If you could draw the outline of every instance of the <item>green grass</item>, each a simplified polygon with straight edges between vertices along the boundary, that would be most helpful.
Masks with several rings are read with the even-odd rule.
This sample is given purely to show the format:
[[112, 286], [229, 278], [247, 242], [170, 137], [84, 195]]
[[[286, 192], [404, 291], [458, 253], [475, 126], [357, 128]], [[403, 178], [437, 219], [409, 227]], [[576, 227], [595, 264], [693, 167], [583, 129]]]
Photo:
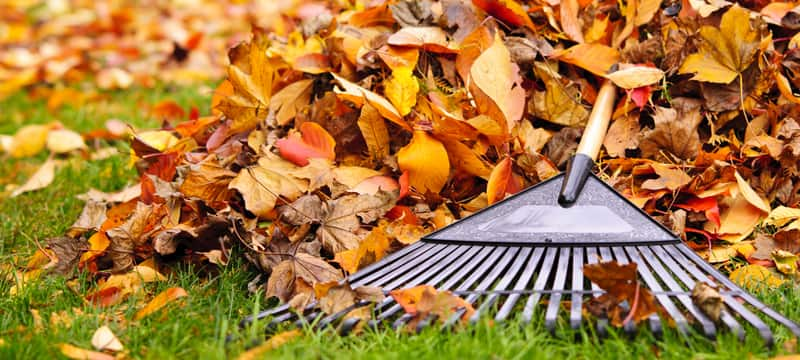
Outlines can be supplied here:
[[[143, 301], [135, 296], [108, 309], [87, 306], [82, 298], [93, 286], [81, 273], [71, 288], [64, 277], [51, 276], [31, 283], [15, 296], [8, 295], [13, 282], [0, 280], [0, 359], [59, 358], [58, 343], [68, 343], [90, 350], [92, 333], [100, 326], [108, 324], [125, 345], [130, 357], [152, 359], [177, 358], [198, 358], [221, 359], [235, 357], [256, 339], [262, 339], [262, 323], [239, 332], [236, 325], [240, 319], [261, 309], [267, 299], [247, 293], [247, 283], [256, 275], [241, 258], [234, 256], [234, 261], [215, 274], [200, 274], [184, 265], [168, 270], [168, 281], [146, 285], [146, 292], [153, 295], [169, 287], [181, 286], [191, 295], [186, 299], [170, 305], [164, 310], [137, 322], [131, 320]], [[542, 324], [492, 324], [484, 322], [468, 329], [449, 333], [427, 330], [418, 335], [392, 331], [367, 331], [359, 336], [338, 337], [331, 331], [305, 331], [303, 337], [266, 354], [271, 358], [395, 358], [399, 359], [502, 358], [506, 359], [555, 358], [616, 359], [621, 358], [721, 358], [767, 357], [785, 352], [781, 345], [769, 350], [751, 330], [743, 343], [724, 332], [716, 342], [694, 335], [686, 339], [669, 329], [659, 340], [645, 330], [633, 338], [617, 332], [602, 340], [592, 333], [579, 333], [561, 328], [554, 337], [546, 332]], [[84, 204], [74, 196], [93, 188], [108, 191], [119, 190], [135, 181], [135, 171], [128, 166], [125, 145], [118, 145], [123, 155], [96, 162], [74, 159], [58, 171], [54, 182], [45, 189], [12, 199], [0, 199], [0, 263], [23, 263], [37, 246], [49, 237], [61, 235], [77, 217]], [[163, 89], [112, 92], [107, 100], [77, 108], [66, 107], [53, 114], [46, 110], [43, 102], [17, 95], [0, 103], [0, 133], [10, 134], [25, 124], [58, 120], [71, 129], [82, 131], [98, 128], [109, 118], [119, 118], [138, 127], [156, 127], [158, 121], [147, 117], [146, 105], [165, 99], [174, 99], [184, 106], [195, 105], [207, 113], [208, 95], [194, 88]], [[10, 183], [22, 183], [47, 156], [41, 154], [35, 158], [16, 160], [0, 156], [0, 189]], [[793, 319], [800, 319], [800, 298], [796, 289], [787, 287], [759, 293], [759, 297]], [[791, 336], [779, 326], [775, 336], [782, 342]], [[52, 314], [66, 314], [67, 322], [51, 322]], [[225, 338], [230, 333], [241, 339], [226, 344]], [[38, 311], [41, 320], [38, 324], [32, 310]]]

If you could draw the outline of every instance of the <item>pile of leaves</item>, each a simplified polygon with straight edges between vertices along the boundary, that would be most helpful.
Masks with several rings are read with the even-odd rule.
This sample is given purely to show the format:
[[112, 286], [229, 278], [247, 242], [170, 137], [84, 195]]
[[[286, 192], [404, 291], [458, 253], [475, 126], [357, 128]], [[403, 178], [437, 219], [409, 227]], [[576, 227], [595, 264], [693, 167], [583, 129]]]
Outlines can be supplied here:
[[[794, 279], [800, 243], [798, 160], [800, 153], [800, 39], [795, 2], [659, 1], [564, 0], [560, 1], [472, 0], [362, 2], [305, 2], [269, 30], [255, 30], [251, 39], [230, 49], [226, 80], [215, 91], [212, 114], [132, 136], [132, 156], [141, 175], [138, 184], [117, 194], [90, 193], [83, 213], [65, 236], [50, 242], [51, 267], [64, 271], [77, 267], [99, 278], [99, 289], [87, 298], [104, 305], [121, 301], [126, 290], [124, 285], [107, 286], [112, 278], [129, 273], [147, 259], [226, 265], [235, 246], [265, 275], [252, 286], [299, 308], [330, 293], [347, 305], [376, 296], [373, 289], [354, 289], [332, 283], [435, 230], [560, 172], [573, 152], [601, 83], [611, 80], [618, 88], [618, 101], [597, 167], [601, 176], [630, 200], [674, 230], [711, 262], [732, 270], [733, 279], [759, 279], [770, 286]], [[420, 288], [393, 295], [411, 312], [432, 313], [461, 304], [458, 299]], [[624, 299], [637, 297], [639, 287], [626, 278]], [[333, 303], [330, 311], [342, 310], [341, 304]], [[423, 302], [425, 309], [405, 305]]]
[[[291, 1], [108, 1], [66, 0], [62, 1], [14, 0], [0, 3], [0, 100], [30, 84], [72, 84], [90, 82], [102, 89], [127, 88], [133, 84], [152, 86], [159, 82], [194, 83], [222, 77], [227, 63], [226, 54], [229, 47], [244, 39], [251, 25], [260, 26], [293, 5]], [[73, 90], [67, 94], [59, 95], [61, 101], [75, 101], [74, 97], [85, 98], [88, 92]]]

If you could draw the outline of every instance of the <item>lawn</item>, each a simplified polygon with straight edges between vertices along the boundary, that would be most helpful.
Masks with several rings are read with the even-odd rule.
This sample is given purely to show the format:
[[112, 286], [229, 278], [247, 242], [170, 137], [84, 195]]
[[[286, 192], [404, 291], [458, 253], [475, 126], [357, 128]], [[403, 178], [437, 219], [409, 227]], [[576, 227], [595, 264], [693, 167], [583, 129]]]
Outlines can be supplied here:
[[[108, 325], [126, 347], [124, 354], [132, 358], [158, 359], [173, 358], [198, 358], [221, 359], [236, 357], [256, 340], [264, 339], [261, 323], [239, 332], [237, 325], [240, 319], [272, 303], [259, 294], [250, 295], [246, 284], [257, 275], [240, 257], [235, 256], [230, 264], [217, 270], [200, 272], [184, 266], [167, 269], [168, 280], [146, 285], [146, 291], [152, 295], [170, 287], [180, 286], [187, 290], [190, 297], [170, 305], [163, 311], [138, 321], [131, 320], [142, 303], [136, 296], [109, 308], [100, 308], [87, 304], [83, 296], [93, 284], [82, 273], [70, 278], [51, 276], [28, 284], [12, 297], [10, 291], [14, 283], [1, 276], [0, 287], [0, 359], [56, 358], [61, 356], [57, 344], [66, 343], [89, 349], [92, 335], [99, 326]], [[320, 331], [304, 330], [303, 336], [264, 355], [270, 358], [521, 358], [721, 358], [768, 357], [785, 353], [790, 333], [778, 326], [775, 334], [780, 344], [771, 349], [764, 346], [756, 334], [750, 331], [744, 343], [725, 333], [715, 342], [693, 334], [687, 339], [670, 330], [659, 340], [645, 331], [632, 338], [617, 332], [603, 339], [590, 332], [579, 334], [563, 329], [554, 336], [545, 331], [543, 324], [494, 324], [484, 322], [472, 328], [444, 334], [431, 329], [417, 335], [393, 331], [368, 331], [358, 336], [339, 337], [329, 330]], [[0, 198], [0, 264], [21, 264], [49, 237], [61, 235], [78, 216], [84, 204], [75, 197], [92, 188], [107, 191], [118, 190], [136, 181], [135, 170], [129, 166], [126, 144], [116, 144], [120, 155], [92, 162], [74, 156], [57, 172], [54, 183], [42, 190], [24, 194], [16, 198]], [[184, 107], [197, 106], [202, 113], [209, 113], [210, 94], [209, 85], [181, 88], [134, 89], [105, 94], [105, 99], [75, 107], [67, 106], [50, 113], [43, 102], [18, 94], [0, 103], [0, 134], [11, 134], [25, 124], [59, 121], [66, 127], [81, 132], [99, 128], [107, 119], [116, 118], [141, 128], [158, 127], [158, 120], [148, 117], [147, 106], [163, 99], [174, 100]], [[0, 191], [9, 184], [20, 184], [46, 159], [45, 153], [36, 157], [17, 160], [0, 156]], [[793, 319], [800, 319], [800, 293], [793, 287], [757, 293], [763, 301]], [[229, 334], [240, 340], [225, 342]]]

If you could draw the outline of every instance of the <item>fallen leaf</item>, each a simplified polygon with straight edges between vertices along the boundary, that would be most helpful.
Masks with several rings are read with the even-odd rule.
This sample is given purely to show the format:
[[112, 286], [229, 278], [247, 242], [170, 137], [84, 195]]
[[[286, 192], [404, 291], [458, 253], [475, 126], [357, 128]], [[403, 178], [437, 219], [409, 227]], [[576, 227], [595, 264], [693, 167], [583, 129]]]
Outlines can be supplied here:
[[615, 49], [608, 46], [597, 43], [591, 44], [577, 44], [567, 49], [555, 52], [552, 57], [563, 62], [569, 63], [584, 69], [598, 76], [605, 76], [614, 64], [618, 63], [620, 59], [619, 52]]
[[29, 157], [37, 154], [45, 148], [50, 128], [45, 125], [27, 125], [17, 130], [7, 151], [12, 157], [17, 158]]
[[313, 122], [304, 122], [300, 127], [300, 133], [294, 132], [290, 133], [286, 138], [278, 140], [275, 145], [278, 149], [281, 156], [286, 159], [299, 166], [303, 166], [308, 165], [310, 158], [322, 158], [330, 160], [334, 160], [336, 155], [335, 150], [336, 143], [332, 136], [322, 127], [318, 124]]
[[507, 193], [514, 193], [517, 187], [513, 178], [511, 158], [507, 157], [498, 163], [496, 167], [492, 171], [488, 180], [486, 192], [489, 206], [505, 198]]
[[161, 309], [169, 303], [181, 298], [189, 296], [187, 292], [182, 288], [178, 287], [175, 287], [164, 290], [155, 297], [144, 307], [137, 312], [134, 316], [133, 320], [139, 320]]
[[677, 168], [659, 163], [651, 163], [651, 167], [659, 177], [656, 179], [650, 179], [643, 182], [641, 186], [643, 189], [656, 190], [667, 189], [671, 191], [675, 191], [686, 185], [691, 181], [691, 177], [679, 168]]
[[335, 89], [335, 93], [341, 98], [352, 102], [357, 105], [362, 106], [366, 103], [372, 106], [385, 118], [391, 121], [405, 129], [410, 131], [411, 127], [404, 121], [402, 116], [392, 103], [379, 95], [347, 80], [331, 72], [333, 77], [342, 88], [342, 90]]
[[489, 14], [511, 25], [518, 26], [524, 26], [535, 31], [536, 27], [530, 19], [524, 8], [515, 0], [473, 0], [472, 3], [477, 7], [485, 11]]
[[797, 261], [799, 260], [798, 256], [790, 252], [782, 250], [776, 249], [771, 254], [776, 266], [777, 270], [782, 273], [789, 275], [793, 275], [797, 273]]
[[742, 196], [752, 205], [768, 214], [771, 212], [770, 204], [763, 198], [756, 193], [748, 183], [741, 176], [738, 171], [735, 172], [735, 176], [741, 196]]
[[248, 350], [249, 351], [244, 352], [237, 357], [238, 360], [252, 360], [264, 358], [267, 353], [284, 345], [285, 344], [295, 340], [303, 334], [301, 330], [297, 329], [281, 332], [272, 336], [266, 342]]
[[726, 84], [731, 82], [740, 75], [754, 60], [759, 47], [760, 36], [758, 32], [752, 28], [748, 10], [734, 4], [723, 16], [719, 28], [712, 26], [704, 26], [700, 28], [699, 33], [701, 40], [699, 44], [699, 52], [688, 56], [679, 69], [679, 74], [694, 73], [692, 80]]
[[341, 268], [351, 274], [354, 273], [361, 268], [365, 266], [373, 263], [383, 258], [389, 250], [390, 243], [385, 230], [385, 223], [374, 228], [359, 244], [357, 248], [344, 251], [335, 254], [334, 261], [340, 264]]
[[[510, 54], [499, 35], [496, 33], [493, 43], [475, 59], [471, 66], [470, 71], [471, 80], [479, 90], [486, 95], [501, 112], [503, 118], [493, 117], [499, 124], [504, 134], [518, 122], [523, 113], [525, 101], [525, 92], [517, 83], [516, 79], [519, 78], [517, 66], [511, 62]], [[475, 101], [482, 101], [478, 96]]]
[[605, 75], [605, 78], [610, 80], [619, 87], [625, 89], [633, 89], [645, 86], [656, 84], [664, 78], [664, 71], [654, 67], [634, 65], [632, 66], [621, 67], [621, 69]]
[[731, 272], [729, 277], [736, 284], [745, 288], [753, 288], [757, 289], [766, 285], [771, 288], [780, 286], [786, 281], [768, 270], [766, 267], [759, 265], [745, 265]]
[[392, 72], [392, 75], [384, 83], [384, 92], [387, 98], [394, 106], [398, 111], [401, 116], [408, 115], [416, 103], [417, 95], [419, 91], [419, 85], [417, 79], [413, 76], [411, 68], [398, 68]]
[[79, 348], [69, 344], [61, 343], [57, 345], [62, 355], [68, 358], [78, 360], [113, 360], [116, 358], [111, 355], [103, 353]]
[[551, 69], [547, 66], [541, 66], [536, 68], [535, 72], [544, 82], [546, 87], [545, 91], [534, 91], [533, 95], [528, 101], [527, 107], [529, 112], [533, 113], [535, 116], [556, 124], [572, 127], [577, 127], [584, 126], [589, 117], [589, 112], [583, 105], [579, 96], [579, 92], [574, 84], [564, 84], [559, 80], [559, 76]]
[[637, 276], [637, 264], [633, 263], [622, 265], [614, 261], [595, 263], [596, 264], [585, 264], [582, 271], [586, 277], [607, 293], [592, 299], [586, 305], [595, 316], [608, 316], [612, 324], [619, 327], [624, 326], [623, 310], [619, 305], [623, 302], [627, 302], [634, 313], [625, 316], [635, 323], [645, 320], [658, 311], [658, 306], [652, 293], [639, 283]]
[[608, 154], [614, 157], [625, 157], [625, 150], [637, 148], [641, 139], [640, 126], [638, 116], [629, 114], [619, 118], [612, 122], [605, 137], [603, 144]]
[[450, 316], [459, 311], [464, 311], [460, 318], [462, 321], [469, 318], [475, 311], [470, 303], [448, 291], [440, 291], [429, 285], [420, 285], [415, 287], [393, 290], [389, 294], [404, 310], [407, 313], [413, 316], [413, 320], [406, 326], [413, 328], [415, 322], [426, 319], [430, 315], [435, 315], [440, 323], [449, 320]]
[[383, 118], [377, 110], [369, 104], [365, 104], [362, 108], [357, 124], [366, 143], [370, 156], [375, 162], [379, 162], [390, 155], [390, 141], [388, 129]]
[[245, 200], [245, 205], [248, 210], [261, 217], [267, 217], [274, 207], [279, 197], [284, 197], [290, 200], [295, 199], [308, 189], [308, 181], [297, 177], [294, 173], [298, 168], [293, 164], [271, 155], [267, 155], [259, 160], [258, 165], [243, 170], [229, 183], [229, 188], [239, 191]]
[[642, 139], [639, 146], [642, 152], [642, 157], [660, 160], [664, 158], [663, 151], [672, 154], [682, 159], [690, 159], [696, 157], [701, 144], [697, 130], [702, 118], [700, 111], [700, 103], [692, 99], [673, 99], [673, 108], [657, 107], [653, 118], [655, 126], [652, 130], [646, 130], [642, 132]]
[[397, 159], [400, 169], [409, 173], [409, 184], [421, 193], [430, 192], [437, 193], [443, 188], [449, 176], [450, 166], [448, 155], [446, 150], [442, 143], [424, 131], [416, 130], [410, 143], [397, 152]]
[[73, 151], [87, 148], [81, 135], [76, 132], [66, 129], [59, 129], [55, 130], [52, 130], [47, 133], [46, 148], [56, 154], [61, 154], [68, 153]]
[[26, 192], [28, 192], [42, 189], [50, 185], [54, 179], [55, 173], [56, 161], [49, 157], [30, 178], [25, 183], [18, 187], [10, 194], [11, 198], [16, 197]]
[[116, 337], [108, 326], [104, 325], [97, 329], [92, 337], [91, 341], [92, 345], [95, 349], [100, 351], [107, 350], [114, 351], [112, 352], [122, 351], [124, 348], [122, 344], [117, 337]]
[[695, 284], [691, 295], [693, 303], [706, 315], [714, 322], [718, 322], [720, 319], [721, 313], [724, 307], [723, 299], [717, 289], [705, 282], [700, 281]]

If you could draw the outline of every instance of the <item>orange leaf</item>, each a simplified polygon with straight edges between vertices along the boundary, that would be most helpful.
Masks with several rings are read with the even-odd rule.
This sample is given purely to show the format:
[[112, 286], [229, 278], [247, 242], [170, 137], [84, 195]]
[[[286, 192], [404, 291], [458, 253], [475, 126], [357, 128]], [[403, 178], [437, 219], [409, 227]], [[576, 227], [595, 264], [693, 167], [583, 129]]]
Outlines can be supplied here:
[[185, 111], [175, 101], [169, 100], [164, 100], [154, 105], [150, 110], [151, 116], [160, 120], [172, 120], [177, 119], [184, 118], [186, 115]]
[[304, 166], [309, 164], [308, 158], [323, 158], [331, 160], [335, 159], [335, 154], [334, 150], [336, 143], [332, 136], [323, 128], [319, 124], [312, 122], [304, 122], [300, 127], [301, 135], [296, 132], [291, 133], [288, 137], [277, 141], [276, 145], [282, 157], [299, 166]]
[[115, 359], [114, 356], [100, 352], [83, 349], [66, 343], [62, 343], [58, 345], [58, 346], [62, 354], [63, 355], [71, 359], [82, 360], [111, 360]]
[[615, 49], [605, 45], [594, 43], [592, 44], [579, 44], [564, 50], [554, 53], [553, 57], [561, 61], [575, 65], [595, 74], [603, 77], [615, 63], [619, 62], [620, 56], [619, 52]]
[[423, 193], [427, 191], [438, 193], [444, 186], [449, 176], [450, 166], [447, 153], [442, 143], [424, 131], [416, 130], [410, 143], [398, 151], [397, 156], [398, 162], [400, 169], [409, 173], [409, 183], [419, 191]]
[[133, 320], [139, 320], [157, 311], [169, 303], [179, 298], [188, 296], [188, 293], [183, 288], [177, 287], [173, 287], [162, 292], [154, 298], [143, 308], [136, 313]]
[[706, 217], [716, 225], [716, 229], [720, 229], [720, 212], [717, 200], [711, 196], [707, 198], [695, 198], [689, 199], [685, 204], [676, 204], [677, 207], [684, 209], [698, 212], [703, 211]]
[[248, 360], [261, 359], [266, 357], [265, 354], [270, 351], [275, 349], [293, 340], [302, 335], [302, 331], [297, 329], [281, 332], [273, 336], [268, 340], [262, 344], [251, 349], [239, 355], [238, 360]]
[[509, 182], [513, 181], [512, 170], [512, 163], [510, 157], [506, 157], [498, 163], [496, 167], [492, 171], [487, 184], [487, 196], [489, 205], [501, 200], [506, 197], [506, 191], [509, 186]]
[[449, 291], [440, 291], [429, 285], [422, 285], [411, 288], [401, 289], [391, 291], [390, 294], [395, 300], [408, 313], [414, 316], [414, 321], [418, 321], [426, 318], [430, 315], [436, 315], [440, 322], [447, 321], [453, 313], [460, 310], [464, 310], [461, 320], [467, 319], [474, 313], [474, 309], [470, 303], [461, 298]]

